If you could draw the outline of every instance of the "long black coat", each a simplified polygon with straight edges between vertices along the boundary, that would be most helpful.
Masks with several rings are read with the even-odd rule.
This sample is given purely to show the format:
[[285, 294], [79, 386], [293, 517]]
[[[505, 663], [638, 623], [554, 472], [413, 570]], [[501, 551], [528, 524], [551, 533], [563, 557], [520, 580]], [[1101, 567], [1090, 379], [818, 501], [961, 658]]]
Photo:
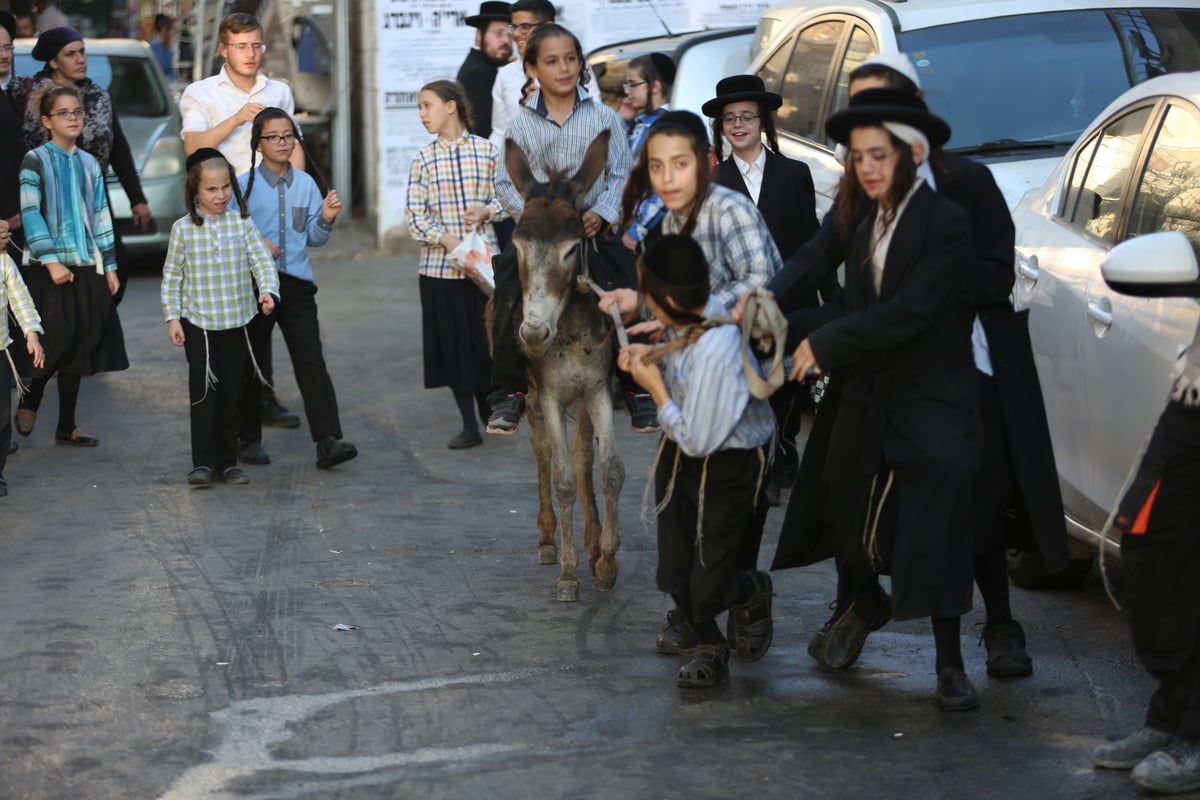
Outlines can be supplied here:
[[485, 139], [489, 138], [492, 130], [492, 90], [498, 68], [486, 59], [481, 50], [473, 47], [458, 71], [456, 79], [464, 88], [471, 107], [471, 117], [472, 123], [469, 127], [470, 132]]
[[19, 193], [19, 172], [26, 149], [19, 116], [7, 93], [0, 91], [0, 219], [8, 219], [19, 214], [20, 210]]

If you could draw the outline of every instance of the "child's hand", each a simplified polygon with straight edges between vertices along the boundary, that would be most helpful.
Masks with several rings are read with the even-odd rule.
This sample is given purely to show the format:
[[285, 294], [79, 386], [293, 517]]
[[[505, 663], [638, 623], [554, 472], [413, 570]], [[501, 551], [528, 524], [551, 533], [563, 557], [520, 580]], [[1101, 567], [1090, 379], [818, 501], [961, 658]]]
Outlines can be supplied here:
[[806, 338], [802, 341], [793, 354], [794, 361], [793, 368], [787, 378], [792, 381], [802, 381], [811, 375], [819, 375], [822, 371], [811, 348], [810, 340]]
[[638, 243], [630, 235], [628, 231], [622, 234], [622, 242], [629, 250], [636, 252]]
[[620, 117], [627, 122], [633, 121], [637, 113], [631, 98], [625, 97], [621, 102], [617, 110]]
[[59, 262], [48, 262], [45, 266], [49, 272], [52, 282], [57, 285], [62, 285], [69, 282], [73, 282], [74, 278], [74, 273]]
[[273, 258], [279, 258], [281, 251], [279, 245], [271, 240], [264, 238], [263, 241]]
[[181, 323], [177, 320], [172, 320], [168, 322], [168, 337], [172, 344], [176, 346], [182, 346], [185, 341], [185, 335]]
[[632, 289], [619, 288], [601, 293], [598, 305], [601, 311], [609, 314], [609, 307], [615, 304], [623, 318], [638, 311], [638, 293]]
[[597, 235], [604, 224], [604, 219], [594, 212], [589, 210], [585, 212], [582, 216], [585, 234], [586, 238], [591, 238]]
[[274, 297], [268, 292], [263, 292], [259, 298], [259, 302], [261, 305], [263, 315], [270, 315], [273, 311], [275, 307]]
[[7, 246], [11, 238], [11, 232], [7, 220], [0, 220], [0, 250], [4, 250]]
[[665, 385], [661, 370], [657, 364], [651, 364], [644, 361], [644, 357], [653, 349], [649, 344], [634, 343], [621, 350], [618, 356], [618, 366], [631, 374], [635, 381], [640, 385], [658, 401], [659, 397], [665, 395]]
[[106, 280], [111, 294], [114, 296], [118, 293], [120, 286], [120, 280], [116, 270], [105, 273]]
[[486, 222], [490, 216], [490, 210], [486, 205], [480, 204], [469, 208], [464, 212], [463, 219], [464, 224], [469, 228], [474, 228]]
[[335, 220], [342, 208], [342, 204], [337, 194], [337, 192], [331, 189], [327, 194], [324, 199], [321, 213], [326, 222], [331, 223]]
[[26, 343], [27, 351], [32, 357], [33, 365], [38, 368], [44, 367], [44, 351], [41, 345], [37, 332], [29, 332], [26, 336]]

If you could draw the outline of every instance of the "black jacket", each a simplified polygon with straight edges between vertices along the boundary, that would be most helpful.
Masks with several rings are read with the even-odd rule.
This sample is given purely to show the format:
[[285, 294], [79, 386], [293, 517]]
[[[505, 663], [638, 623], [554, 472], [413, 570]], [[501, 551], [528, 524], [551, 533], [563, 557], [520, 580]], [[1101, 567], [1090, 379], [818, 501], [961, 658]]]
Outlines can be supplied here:
[[19, 176], [21, 164], [26, 150], [19, 117], [7, 93], [0, 91], [0, 219], [8, 219], [20, 213], [19, 190]]
[[[767, 149], [760, 194], [757, 205], [783, 259], [787, 259], [816, 233], [818, 228], [815, 206], [815, 188], [809, 167], [801, 161], [793, 160]], [[715, 169], [713, 178], [714, 182], [749, 196], [749, 192], [734, 159], [730, 157], [721, 162]]]
[[471, 133], [486, 139], [490, 137], [492, 129], [492, 90], [498, 68], [489, 62], [478, 48], [472, 48], [458, 71], [456, 79], [464, 88], [471, 107], [471, 117], [472, 123], [469, 129]]

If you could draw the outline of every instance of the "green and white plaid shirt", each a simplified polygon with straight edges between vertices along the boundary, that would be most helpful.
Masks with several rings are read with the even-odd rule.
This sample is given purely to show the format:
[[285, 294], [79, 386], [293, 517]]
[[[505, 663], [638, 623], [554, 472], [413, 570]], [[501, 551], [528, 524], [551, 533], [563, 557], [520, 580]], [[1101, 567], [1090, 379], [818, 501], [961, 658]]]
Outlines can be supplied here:
[[[10, 309], [26, 334], [32, 331], [40, 334], [44, 332], [40, 322], [40, 317], [26, 286], [13, 261], [6, 253], [0, 252], [0, 350], [7, 348], [11, 342], [8, 321], [8, 309]], [[0, 369], [8, 368], [0, 358]]]
[[188, 216], [182, 217], [173, 224], [163, 271], [161, 300], [166, 321], [184, 318], [203, 330], [224, 330], [245, 326], [258, 311], [257, 299], [251, 279], [256, 280], [260, 291], [279, 296], [279, 281], [274, 262], [252, 219], [240, 217], [238, 211], [227, 209], [216, 217], [202, 215], [203, 224], [197, 227]]

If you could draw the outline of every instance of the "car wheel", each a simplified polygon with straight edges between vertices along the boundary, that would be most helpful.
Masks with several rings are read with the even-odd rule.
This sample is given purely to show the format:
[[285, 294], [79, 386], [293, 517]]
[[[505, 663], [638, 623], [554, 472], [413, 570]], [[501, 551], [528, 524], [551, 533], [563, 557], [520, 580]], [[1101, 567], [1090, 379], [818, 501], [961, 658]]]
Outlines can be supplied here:
[[1052, 589], [1076, 589], [1080, 587], [1090, 572], [1094, 559], [1090, 557], [1070, 560], [1067, 567], [1058, 573], [1051, 573], [1040, 555], [1034, 551], [1016, 550], [1009, 549], [1007, 553], [1008, 575], [1013, 584], [1021, 588], [1033, 590]]

